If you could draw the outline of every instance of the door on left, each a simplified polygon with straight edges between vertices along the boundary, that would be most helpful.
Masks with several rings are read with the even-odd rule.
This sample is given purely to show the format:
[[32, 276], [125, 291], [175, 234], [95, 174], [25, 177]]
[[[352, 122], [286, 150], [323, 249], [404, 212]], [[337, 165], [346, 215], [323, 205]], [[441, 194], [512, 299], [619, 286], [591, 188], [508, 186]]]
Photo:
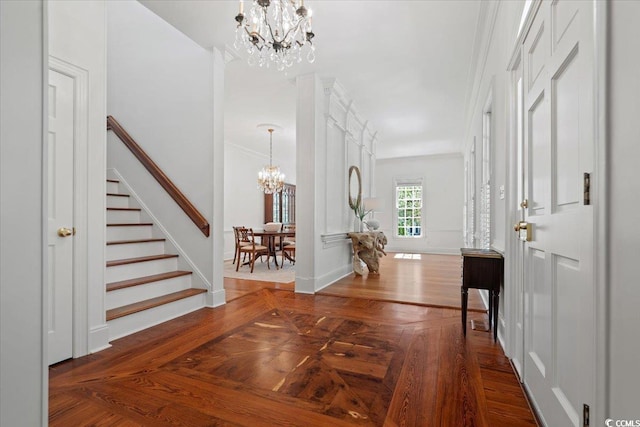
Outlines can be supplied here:
[[73, 204], [74, 162], [74, 79], [49, 68], [48, 105], [48, 228], [48, 363], [53, 364], [72, 357], [73, 351], [73, 255], [74, 251]]

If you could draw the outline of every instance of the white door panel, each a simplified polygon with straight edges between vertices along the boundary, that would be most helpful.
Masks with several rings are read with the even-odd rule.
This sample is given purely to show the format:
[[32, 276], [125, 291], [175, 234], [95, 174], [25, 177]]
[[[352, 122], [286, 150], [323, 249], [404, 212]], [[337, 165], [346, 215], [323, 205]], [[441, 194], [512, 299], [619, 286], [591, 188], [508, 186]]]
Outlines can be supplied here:
[[528, 110], [528, 164], [526, 165], [528, 174], [528, 185], [529, 215], [540, 215], [544, 216], [547, 208], [547, 199], [549, 172], [549, 123], [548, 98], [544, 91], [532, 97], [535, 100]]
[[[516, 332], [512, 335], [514, 342], [512, 348], [512, 361], [521, 381], [524, 377], [524, 341], [525, 337], [524, 328], [525, 311], [524, 276], [524, 266], [523, 259], [524, 253], [523, 242], [514, 237], [515, 242], [513, 252], [513, 259], [511, 263], [512, 273], [512, 285], [514, 298], [512, 298], [512, 314], [513, 318], [510, 322]], [[516, 163], [516, 188], [515, 209], [517, 221], [524, 220], [524, 211], [520, 204], [524, 199], [524, 172], [523, 168], [524, 154], [524, 119], [523, 114], [524, 88], [522, 55], [512, 70], [512, 93], [513, 99], [512, 110], [515, 114], [515, 128], [513, 134], [515, 138], [515, 158], [511, 157]]]
[[592, 6], [591, 2], [561, 0], [542, 2], [523, 46], [524, 107], [523, 186], [528, 205], [524, 212], [524, 220], [532, 224], [533, 240], [524, 244], [524, 356], [523, 361], [524, 381], [546, 424], [555, 427], [582, 425], [583, 403], [593, 407], [595, 378], [595, 320], [594, 295], [593, 208], [583, 201], [583, 175], [593, 171], [593, 57]]
[[73, 192], [74, 148], [73, 121], [74, 107], [73, 103], [74, 79], [49, 69], [49, 94], [48, 169], [48, 291], [48, 358], [50, 364], [72, 357], [73, 335], [73, 236], [63, 237], [58, 235], [58, 228], [73, 228]]

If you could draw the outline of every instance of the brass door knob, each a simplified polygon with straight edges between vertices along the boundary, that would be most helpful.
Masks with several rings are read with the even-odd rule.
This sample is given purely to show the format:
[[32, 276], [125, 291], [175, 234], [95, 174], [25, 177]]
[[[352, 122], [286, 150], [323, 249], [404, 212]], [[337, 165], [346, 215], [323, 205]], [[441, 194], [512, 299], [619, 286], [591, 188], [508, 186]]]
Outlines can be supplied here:
[[532, 224], [525, 221], [518, 222], [514, 226], [514, 230], [518, 235], [519, 239], [523, 241], [532, 241]]
[[70, 236], [74, 234], [74, 230], [64, 227], [62, 227], [57, 230], [57, 232], [58, 236], [62, 237], [66, 237]]

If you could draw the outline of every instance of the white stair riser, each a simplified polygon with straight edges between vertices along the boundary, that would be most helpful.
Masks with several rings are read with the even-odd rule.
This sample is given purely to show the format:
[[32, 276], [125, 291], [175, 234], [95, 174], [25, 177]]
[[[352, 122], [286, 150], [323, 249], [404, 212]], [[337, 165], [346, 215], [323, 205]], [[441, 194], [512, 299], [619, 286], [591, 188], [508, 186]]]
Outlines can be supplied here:
[[156, 325], [199, 309], [205, 307], [206, 301], [206, 293], [202, 293], [164, 305], [112, 320], [108, 322], [109, 330], [109, 340], [111, 341]]
[[110, 261], [119, 259], [134, 258], [147, 256], [165, 254], [164, 242], [160, 241], [161, 242], [152, 242], [136, 243], [112, 245], [107, 245], [106, 250], [106, 257], [107, 261]]
[[149, 283], [107, 292], [106, 301], [106, 309], [108, 310], [149, 299], [180, 291], [191, 287], [191, 275], [187, 275], [178, 277]]
[[107, 223], [140, 223], [140, 211], [132, 211], [124, 210], [126, 211], [116, 210], [107, 210]]
[[106, 277], [106, 283], [114, 282], [136, 278], [163, 273], [177, 270], [177, 260], [176, 256], [171, 258], [127, 264], [117, 266], [107, 267], [105, 275]]
[[107, 226], [107, 241], [130, 240], [148, 239], [152, 237], [152, 226]]
[[123, 208], [129, 207], [129, 201], [130, 197], [112, 196], [106, 196], [107, 198], [106, 203], [106, 207], [110, 207]]
[[114, 182], [111, 182], [107, 181], [106, 190], [107, 193], [119, 193], [119, 184]]

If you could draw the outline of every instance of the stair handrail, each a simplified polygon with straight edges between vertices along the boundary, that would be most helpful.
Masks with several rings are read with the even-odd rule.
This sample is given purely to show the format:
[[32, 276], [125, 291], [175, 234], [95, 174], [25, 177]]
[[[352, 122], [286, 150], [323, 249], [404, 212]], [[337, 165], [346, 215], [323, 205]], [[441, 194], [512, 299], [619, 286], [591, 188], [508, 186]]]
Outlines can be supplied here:
[[160, 168], [123, 128], [112, 115], [107, 116], [107, 130], [112, 130], [132, 153], [165, 190], [182, 209], [206, 237], [210, 236], [210, 227], [208, 221], [166, 175]]

